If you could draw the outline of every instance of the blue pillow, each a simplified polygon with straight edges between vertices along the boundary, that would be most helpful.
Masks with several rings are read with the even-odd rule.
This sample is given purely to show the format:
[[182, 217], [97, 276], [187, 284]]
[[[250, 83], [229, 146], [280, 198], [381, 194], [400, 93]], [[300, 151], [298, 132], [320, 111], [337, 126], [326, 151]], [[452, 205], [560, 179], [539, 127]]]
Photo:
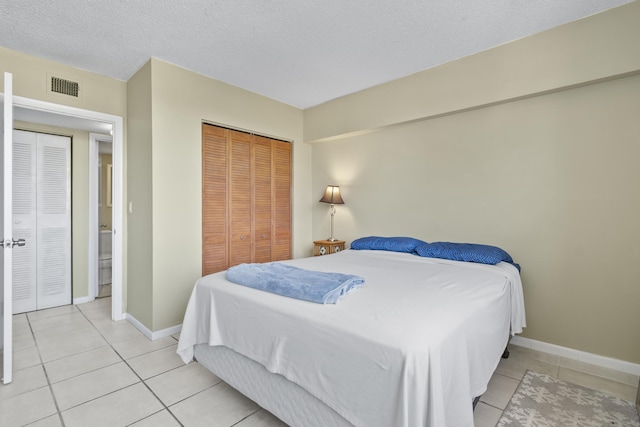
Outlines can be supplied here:
[[505, 251], [498, 247], [494, 246], [478, 244], [442, 242], [435, 242], [424, 244], [416, 247], [415, 253], [424, 257], [439, 258], [460, 261], [481, 263], [488, 264], [496, 264], [502, 261], [512, 264], [520, 271], [520, 266], [514, 262], [511, 256]]
[[407, 237], [386, 237], [371, 236], [367, 237], [363, 237], [353, 241], [350, 246], [353, 250], [381, 250], [388, 251], [412, 253], [417, 246], [425, 244], [425, 242], [418, 239]]

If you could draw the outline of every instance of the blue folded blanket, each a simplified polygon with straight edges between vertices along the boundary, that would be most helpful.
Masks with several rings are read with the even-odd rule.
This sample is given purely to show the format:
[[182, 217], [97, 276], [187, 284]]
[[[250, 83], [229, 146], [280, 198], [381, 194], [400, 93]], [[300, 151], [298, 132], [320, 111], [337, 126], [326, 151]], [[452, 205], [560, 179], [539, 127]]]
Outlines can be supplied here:
[[307, 270], [280, 263], [274, 262], [261, 264], [241, 264], [228, 269], [226, 275], [227, 280], [237, 284], [293, 298], [324, 304], [335, 304], [340, 297], [363, 285], [364, 279], [357, 276], [338, 273], [330, 273]]

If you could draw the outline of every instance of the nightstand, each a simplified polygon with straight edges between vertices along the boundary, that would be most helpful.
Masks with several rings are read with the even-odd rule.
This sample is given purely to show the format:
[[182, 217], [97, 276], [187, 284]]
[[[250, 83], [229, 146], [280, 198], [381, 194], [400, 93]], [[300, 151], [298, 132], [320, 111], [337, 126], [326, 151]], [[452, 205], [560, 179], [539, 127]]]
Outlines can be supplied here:
[[317, 241], [314, 241], [314, 256], [318, 256], [336, 253], [341, 251], [345, 249], [345, 241], [338, 240], [336, 241], [321, 240]]

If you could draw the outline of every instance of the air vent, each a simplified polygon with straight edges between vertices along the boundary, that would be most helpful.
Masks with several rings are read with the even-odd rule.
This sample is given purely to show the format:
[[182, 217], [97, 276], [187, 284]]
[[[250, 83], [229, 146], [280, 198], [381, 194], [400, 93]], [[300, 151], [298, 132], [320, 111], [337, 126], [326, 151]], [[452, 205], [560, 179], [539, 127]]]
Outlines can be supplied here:
[[51, 92], [63, 94], [75, 97], [79, 97], [79, 83], [64, 79], [51, 76]]

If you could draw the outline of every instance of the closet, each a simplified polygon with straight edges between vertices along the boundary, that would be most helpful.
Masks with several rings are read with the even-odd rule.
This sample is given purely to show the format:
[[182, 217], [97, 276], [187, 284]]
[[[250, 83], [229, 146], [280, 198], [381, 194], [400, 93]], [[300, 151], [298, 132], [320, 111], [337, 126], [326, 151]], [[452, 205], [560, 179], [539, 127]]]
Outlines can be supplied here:
[[291, 143], [207, 124], [202, 124], [202, 131], [202, 246], [202, 275], [211, 274], [241, 263], [266, 262], [291, 258]]
[[13, 248], [13, 314], [48, 308], [71, 303], [71, 141], [70, 137], [15, 130], [13, 136], [13, 238], [25, 240], [26, 246]]

